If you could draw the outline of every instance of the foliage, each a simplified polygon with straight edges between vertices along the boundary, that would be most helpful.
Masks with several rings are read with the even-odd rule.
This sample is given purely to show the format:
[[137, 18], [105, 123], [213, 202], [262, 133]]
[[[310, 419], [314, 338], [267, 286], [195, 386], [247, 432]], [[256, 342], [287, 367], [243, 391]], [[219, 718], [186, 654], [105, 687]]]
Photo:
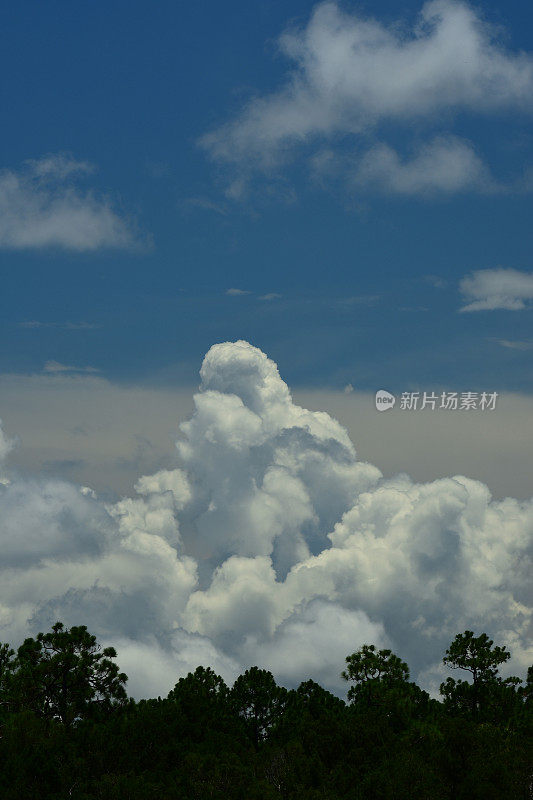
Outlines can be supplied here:
[[449, 708], [462, 713], [489, 716], [517, 703], [518, 697], [515, 689], [522, 682], [519, 678], [511, 676], [504, 680], [498, 675], [498, 667], [510, 659], [510, 653], [503, 647], [494, 645], [493, 641], [484, 633], [477, 637], [469, 630], [457, 635], [448, 649], [443, 659], [444, 664], [453, 669], [460, 669], [471, 674], [471, 681], [457, 680], [450, 677], [442, 684], [440, 688], [446, 704]]
[[271, 673], [254, 666], [238, 677], [231, 691], [231, 699], [234, 707], [239, 717], [244, 720], [250, 738], [256, 750], [267, 737], [271, 729], [281, 717], [286, 703], [286, 690], [277, 686]]
[[409, 679], [409, 670], [407, 664], [389, 650], [385, 649], [377, 651], [375, 646], [365, 644], [356, 652], [346, 657], [347, 668], [341, 673], [344, 679], [353, 683], [348, 692], [348, 699], [352, 702], [363, 702], [369, 705], [377, 705], [385, 702], [390, 690], [404, 689]]
[[[344, 677], [351, 683], [348, 704], [310, 679], [289, 690], [278, 686], [270, 672], [252, 666], [229, 687], [211, 668], [200, 667], [179, 680], [166, 698], [125, 701], [125, 676], [118, 672], [112, 647], [102, 651], [84, 626], [67, 630], [59, 622], [50, 632], [25, 641], [16, 653], [7, 645], [0, 645], [0, 800], [148, 800], [428, 800], [525, 800], [530, 798], [533, 667], [524, 686], [516, 679], [501, 679], [497, 669], [509, 657], [485, 635], [459, 634], [445, 654], [447, 665], [469, 672], [470, 681], [445, 682], [443, 703], [433, 699], [409, 679], [408, 666], [390, 651], [366, 645], [347, 657]], [[477, 705], [471, 704], [474, 685]]]
[[493, 646], [493, 641], [484, 633], [475, 638], [473, 631], [466, 630], [463, 634], [458, 634], [446, 652], [442, 662], [454, 669], [462, 669], [470, 672], [474, 684], [481, 682], [487, 682], [496, 678], [499, 665], [510, 659], [510, 653], [502, 646]]
[[87, 715], [95, 705], [104, 706], [125, 700], [127, 696], [124, 687], [127, 678], [111, 659], [116, 658], [116, 652], [112, 646], [101, 651], [94, 636], [89, 634], [85, 626], [72, 627], [69, 631], [58, 621], [49, 633], [39, 633], [36, 638], [27, 638], [18, 649], [16, 656], [8, 665], [8, 680], [7, 703], [12, 709], [29, 710], [48, 719], [58, 719], [65, 724], [71, 724], [76, 719]]

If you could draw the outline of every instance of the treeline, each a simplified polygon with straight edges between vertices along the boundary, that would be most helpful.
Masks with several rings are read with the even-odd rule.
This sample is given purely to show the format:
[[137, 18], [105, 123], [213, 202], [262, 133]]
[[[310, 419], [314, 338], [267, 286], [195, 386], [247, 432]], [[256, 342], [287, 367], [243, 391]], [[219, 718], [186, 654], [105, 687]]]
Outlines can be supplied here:
[[271, 673], [253, 666], [237, 679], [231, 688], [211, 669], [201, 667], [180, 680], [166, 698], [135, 701], [126, 695], [126, 675], [120, 673], [113, 648], [102, 649], [84, 626], [68, 629], [58, 622], [50, 631], [26, 640], [15, 653], [8, 645], [0, 645], [0, 797], [9, 800], [148, 800], [269, 800], [274, 797], [289, 800], [463, 800], [530, 800], [533, 795], [532, 738], [533, 666], [525, 679], [499, 677], [499, 667], [511, 656], [505, 647], [497, 646], [484, 634], [476, 637], [470, 630], [458, 635], [444, 655], [444, 663], [458, 671], [458, 679], [448, 678], [441, 686], [442, 701], [436, 701], [409, 679], [408, 666], [395, 654], [367, 645], [347, 657], [343, 676], [349, 684], [346, 703], [310, 679], [291, 691], [277, 685]]

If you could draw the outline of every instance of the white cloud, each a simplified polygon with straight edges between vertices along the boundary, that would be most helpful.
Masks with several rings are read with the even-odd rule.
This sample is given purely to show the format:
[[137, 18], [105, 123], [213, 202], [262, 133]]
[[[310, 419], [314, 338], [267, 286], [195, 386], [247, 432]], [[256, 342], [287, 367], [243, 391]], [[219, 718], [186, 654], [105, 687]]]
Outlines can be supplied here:
[[26, 163], [30, 170], [31, 174], [40, 179], [47, 178], [54, 180], [63, 180], [68, 177], [75, 174], [91, 174], [95, 169], [92, 164], [75, 160], [71, 155], [61, 154], [50, 154], [39, 159], [29, 159]]
[[106, 645], [114, 646], [117, 651], [117, 662], [130, 678], [127, 685], [128, 693], [137, 698], [164, 696], [175, 686], [179, 677], [195, 671], [198, 665], [210, 665], [230, 686], [239, 674], [241, 665], [230, 657], [219, 651], [209, 639], [180, 630], [172, 636], [171, 647], [162, 647], [155, 637], [147, 637], [141, 641], [126, 639], [111, 639]]
[[250, 557], [272, 555], [279, 569], [285, 570], [298, 558], [324, 541], [325, 527], [332, 523], [340, 508], [347, 508], [353, 495], [377, 480], [380, 472], [369, 465], [356, 462], [354, 449], [344, 429], [326, 414], [312, 413], [293, 404], [289, 389], [280, 378], [276, 365], [259, 350], [243, 342], [212, 346], [201, 367], [202, 391], [195, 398], [195, 412], [191, 420], [180, 425], [186, 440], [178, 443], [178, 452], [185, 469], [195, 475], [198, 497], [195, 507], [193, 546], [201, 547], [203, 557], [219, 559], [233, 554]]
[[[423, 5], [419, 18], [409, 31], [406, 25], [385, 25], [378, 21], [342, 11], [335, 2], [324, 2], [316, 6], [306, 26], [286, 32], [279, 39], [280, 51], [293, 63], [283, 86], [272, 94], [252, 99], [235, 119], [205, 135], [201, 142], [212, 157], [222, 161], [271, 167], [287, 155], [290, 148], [319, 139], [333, 139], [346, 134], [369, 133], [379, 122], [393, 122], [409, 125], [415, 120], [434, 119], [446, 112], [491, 112], [513, 109], [522, 111], [531, 109], [533, 98], [533, 60], [528, 54], [505, 51], [497, 34], [472, 6], [452, 0], [433, 0]], [[474, 156], [464, 151], [469, 170], [480, 168]]]
[[92, 366], [81, 367], [71, 366], [63, 364], [54, 360], [49, 360], [44, 363], [43, 371], [50, 373], [69, 372], [94, 373], [100, 371]]
[[56, 247], [76, 251], [91, 251], [102, 248], [124, 248], [136, 245], [136, 238], [129, 223], [115, 209], [109, 198], [79, 188], [77, 184], [79, 177], [93, 171], [92, 166], [63, 155], [50, 155], [38, 160], [27, 161], [23, 168], [17, 171], [7, 169], [0, 172], [0, 248], [25, 250], [47, 247]]
[[370, 641], [379, 647], [387, 647], [389, 643], [381, 623], [373, 623], [363, 611], [345, 609], [341, 605], [320, 600], [315, 600], [302, 608], [298, 609], [279, 625], [270, 641], [264, 641], [253, 632], [246, 640], [241, 650], [243, 662], [252, 664], [257, 663], [273, 672], [285, 685], [297, 685], [304, 675], [316, 681], [329, 690], [342, 695], [346, 690], [346, 685], [341, 677], [339, 665], [344, 665], [345, 656]]
[[[93, 492], [57, 479], [25, 477], [12, 472], [0, 487], [0, 639], [14, 642], [60, 618], [70, 625], [83, 621], [105, 642], [117, 642], [136, 694], [168, 691], [180, 674], [203, 662], [232, 676], [256, 661], [271, 668], [279, 679], [291, 685], [311, 675], [338, 692], [344, 656], [366, 641], [391, 645], [427, 683], [434, 679], [442, 653], [455, 634], [466, 627], [485, 631], [514, 650], [510, 669], [523, 672], [528, 663], [527, 645], [531, 638], [531, 554], [533, 538], [533, 500], [493, 500], [485, 484], [459, 476], [419, 484], [405, 475], [383, 480], [378, 469], [359, 461], [345, 429], [327, 414], [296, 405], [275, 364], [259, 350], [243, 341], [214, 345], [204, 359], [194, 411], [178, 442], [179, 469], [167, 469], [139, 478], [134, 495], [113, 503], [101, 501]], [[8, 451], [1, 434], [0, 453]]]
[[226, 295], [233, 296], [240, 296], [249, 295], [250, 291], [237, 288], [230, 288], [226, 291]]
[[523, 272], [513, 269], [496, 268], [476, 271], [462, 279], [460, 283], [460, 290], [466, 303], [460, 310], [464, 312], [469, 312], [500, 309], [516, 311], [530, 307], [533, 296], [533, 273]]
[[522, 351], [527, 351], [533, 349], [533, 341], [528, 341], [510, 340], [502, 339], [497, 341], [500, 345], [508, 349], [512, 349]]
[[375, 146], [361, 158], [352, 177], [353, 185], [392, 195], [416, 195], [434, 193], [449, 194], [472, 190], [491, 191], [496, 189], [485, 166], [469, 143], [454, 137], [439, 137], [423, 145], [411, 159], [402, 161], [396, 152], [385, 144]]

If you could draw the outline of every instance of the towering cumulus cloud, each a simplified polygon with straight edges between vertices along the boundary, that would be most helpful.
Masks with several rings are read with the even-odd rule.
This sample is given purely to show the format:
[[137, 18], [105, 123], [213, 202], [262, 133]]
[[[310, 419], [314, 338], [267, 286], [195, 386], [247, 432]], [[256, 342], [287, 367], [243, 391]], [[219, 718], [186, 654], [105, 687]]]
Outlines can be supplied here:
[[[526, 645], [531, 632], [530, 559], [533, 529], [533, 503], [508, 499], [494, 503], [486, 486], [461, 476], [418, 485], [404, 475], [385, 481], [375, 467], [359, 462], [345, 430], [327, 414], [308, 411], [295, 405], [273, 362], [259, 350], [244, 341], [214, 345], [205, 357], [193, 416], [181, 425], [182, 436], [177, 444], [179, 467], [139, 478], [135, 496], [109, 505], [89, 490], [58, 480], [21, 477], [4, 470], [0, 488], [0, 639], [15, 642], [61, 618], [67, 624], [86, 623], [103, 641], [116, 643], [122, 668], [131, 675], [131, 689], [136, 695], [167, 692], [179, 675], [199, 664], [211, 665], [229, 680], [253, 662], [268, 667], [287, 685], [311, 676], [334, 690], [342, 689], [339, 675], [345, 655], [366, 642], [390, 646], [409, 662], [415, 675], [429, 688], [439, 682], [439, 657], [455, 633], [467, 627], [486, 630], [513, 650], [512, 670], [523, 670], [528, 660]], [[0, 434], [0, 461], [12, 445]]]

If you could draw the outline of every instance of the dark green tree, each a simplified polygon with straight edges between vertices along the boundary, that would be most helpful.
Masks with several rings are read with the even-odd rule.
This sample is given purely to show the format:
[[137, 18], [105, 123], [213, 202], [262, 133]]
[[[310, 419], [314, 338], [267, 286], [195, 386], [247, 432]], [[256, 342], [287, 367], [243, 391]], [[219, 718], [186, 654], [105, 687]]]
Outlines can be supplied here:
[[523, 700], [527, 704], [525, 705], [533, 706], [533, 665], [528, 668], [527, 674], [526, 681], [525, 685], [518, 690], [519, 694]]
[[232, 712], [229, 696], [229, 689], [221, 676], [217, 675], [212, 669], [199, 666], [195, 671], [180, 679], [168, 695], [168, 701], [173, 704], [178, 712], [184, 716], [191, 738], [195, 741], [204, 741], [206, 736], [221, 735], [233, 730], [235, 717]]
[[12, 692], [12, 685], [14, 669], [14, 660], [15, 652], [10, 648], [9, 644], [0, 644], [0, 723], [12, 707], [13, 703]]
[[27, 638], [18, 650], [12, 666], [13, 672], [10, 678], [10, 693], [12, 705], [19, 710], [30, 710], [39, 716], [60, 721], [69, 726], [75, 719], [87, 716], [92, 710], [125, 701], [127, 697], [124, 686], [128, 678], [111, 659], [116, 658], [116, 651], [111, 646], [102, 650], [95, 637], [88, 632], [86, 626], [77, 626], [67, 629], [61, 622], [57, 622], [48, 633], [39, 633], [36, 638]]
[[193, 701], [218, 700], [224, 700], [228, 697], [229, 690], [222, 677], [216, 674], [210, 667], [198, 666], [194, 673], [190, 673], [185, 677], [180, 679], [168, 696], [169, 700], [179, 700], [185, 697], [189, 698]]
[[518, 699], [516, 688], [522, 681], [516, 677], [510, 677], [504, 680], [499, 675], [498, 668], [510, 658], [510, 653], [503, 646], [494, 646], [494, 642], [484, 633], [476, 637], [472, 631], [467, 630], [463, 633], [458, 634], [447, 650], [443, 660], [444, 664], [452, 669], [459, 669], [471, 674], [471, 680], [456, 680], [450, 677], [439, 687], [448, 708], [463, 713], [491, 715], [493, 710], [505, 711], [507, 717]]
[[342, 700], [325, 689], [313, 680], [310, 679], [301, 683], [296, 690], [296, 694], [303, 705], [312, 715], [318, 716], [325, 713], [331, 714], [338, 713], [344, 708], [345, 704]]
[[377, 651], [375, 645], [369, 645], [365, 644], [357, 651], [346, 657], [347, 668], [341, 673], [345, 680], [353, 683], [348, 692], [348, 699], [352, 702], [364, 700], [368, 705], [375, 704], [383, 695], [383, 690], [407, 687], [409, 679], [409, 669], [406, 663], [388, 649], [384, 649]]
[[286, 704], [287, 691], [282, 687], [277, 686], [271, 673], [254, 666], [238, 677], [233, 686], [230, 694], [232, 703], [237, 713], [244, 721], [250, 738], [256, 748], [265, 740], [274, 724], [280, 719]]
[[4, 697], [8, 690], [13, 673], [15, 660], [14, 661], [15, 653], [8, 643], [4, 643], [0, 645], [0, 696]]
[[488, 681], [497, 677], [499, 665], [506, 662], [510, 657], [510, 653], [503, 647], [495, 646], [492, 640], [484, 633], [475, 638], [473, 631], [468, 630], [461, 634], [457, 634], [453, 642], [447, 650], [443, 660], [444, 664], [454, 669], [462, 669], [470, 672], [474, 684]]

